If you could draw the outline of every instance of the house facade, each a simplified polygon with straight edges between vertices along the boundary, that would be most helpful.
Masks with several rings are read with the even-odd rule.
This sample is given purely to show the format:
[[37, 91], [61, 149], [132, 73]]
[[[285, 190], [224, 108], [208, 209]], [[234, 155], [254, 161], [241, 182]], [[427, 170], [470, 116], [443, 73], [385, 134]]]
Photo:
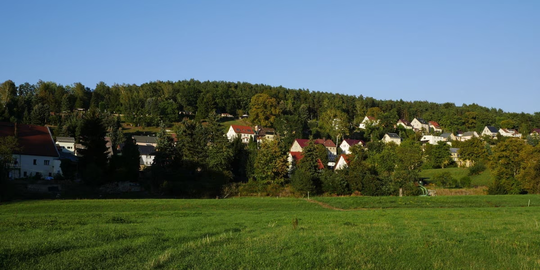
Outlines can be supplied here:
[[502, 136], [507, 137], [517, 138], [521, 138], [522, 136], [517, 130], [511, 129], [506, 129], [502, 128], [498, 130], [500, 131], [499, 132]]
[[396, 125], [396, 128], [401, 126], [402, 127], [406, 129], [413, 129], [413, 128], [410, 122], [404, 119], [399, 119]]
[[345, 169], [349, 167], [349, 160], [350, 156], [349, 155], [341, 154], [338, 158], [336, 164], [334, 168], [334, 170], [341, 170]]
[[61, 151], [65, 153], [76, 154], [75, 142], [75, 138], [73, 137], [57, 137], [56, 140], [56, 144], [61, 150]]
[[2, 122], [0, 125], [0, 136], [4, 137], [8, 136], [12, 136], [16, 137], [20, 150], [13, 152], [13, 162], [10, 166], [10, 179], [20, 178], [33, 177], [38, 174], [45, 178], [53, 177], [57, 174], [62, 174], [60, 156], [58, 150], [48, 127], [33, 125], [26, 125]]
[[380, 122], [374, 117], [370, 116], [365, 116], [365, 117], [361, 123], [360, 122], [359, 128], [362, 129], [367, 129], [365, 128], [369, 125], [376, 125]]
[[498, 134], [499, 130], [495, 127], [491, 126], [485, 126], [481, 134], [482, 137], [487, 136], [491, 138], [496, 138]]
[[387, 133], [383, 136], [382, 141], [385, 143], [390, 143], [392, 142], [398, 144], [396, 145], [400, 145], [402, 140], [400, 136], [398, 134], [394, 133]]
[[436, 145], [439, 144], [437, 143], [442, 141], [443, 142], [447, 140], [444, 137], [440, 136], [428, 135], [424, 135], [421, 139], [420, 141], [423, 143], [428, 143], [432, 145]]
[[411, 126], [412, 126], [414, 130], [419, 131], [429, 131], [429, 124], [424, 119], [420, 118], [414, 118], [412, 122], [411, 120]]
[[467, 131], [469, 132], [465, 132], [461, 134], [456, 138], [460, 141], [465, 141], [469, 140], [473, 138], [478, 138], [479, 136], [477, 132], [475, 131]]
[[344, 140], [343, 140], [339, 147], [342, 153], [346, 154], [350, 154], [350, 148], [355, 145], [364, 146], [364, 142], [361, 140], [346, 139]]
[[[288, 160], [291, 167], [294, 160], [298, 161], [303, 157], [302, 153], [304, 147], [308, 145], [309, 141], [308, 139], [296, 139], [293, 143], [289, 151]], [[328, 139], [329, 140], [321, 139], [314, 140], [314, 144], [321, 144], [326, 148], [328, 157], [328, 162], [327, 166], [334, 167], [337, 154], [337, 148], [335, 144], [332, 140]]]
[[254, 129], [248, 126], [235, 125], [231, 125], [226, 135], [229, 141], [233, 141], [236, 137], [240, 137], [243, 143], [248, 143], [253, 140], [254, 140], [255, 136], [255, 134]]

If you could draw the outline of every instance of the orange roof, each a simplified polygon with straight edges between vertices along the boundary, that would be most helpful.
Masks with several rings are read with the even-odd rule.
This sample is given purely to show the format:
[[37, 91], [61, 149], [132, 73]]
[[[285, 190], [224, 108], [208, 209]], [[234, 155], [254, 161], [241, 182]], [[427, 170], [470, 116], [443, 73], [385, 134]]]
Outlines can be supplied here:
[[429, 121], [429, 124], [436, 128], [440, 128], [439, 124], [437, 122], [433, 121]]
[[[328, 139], [329, 140], [321, 139], [317, 139], [313, 141], [316, 144], [321, 144], [325, 146], [326, 147], [336, 147], [335, 143], [332, 140]], [[303, 148], [308, 145], [309, 140], [307, 139], [296, 139], [295, 141], [299, 144], [301, 148]]]
[[254, 132], [252, 128], [248, 126], [235, 125], [231, 125], [235, 133], [240, 134], [254, 134]]

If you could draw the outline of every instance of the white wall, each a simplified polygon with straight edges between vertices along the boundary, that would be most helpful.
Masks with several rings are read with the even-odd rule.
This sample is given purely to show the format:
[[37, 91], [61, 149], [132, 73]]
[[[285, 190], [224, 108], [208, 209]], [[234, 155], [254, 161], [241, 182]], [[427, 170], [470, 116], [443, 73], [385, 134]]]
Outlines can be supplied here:
[[[12, 170], [12, 177], [17, 178], [24, 178], [26, 172], [26, 177], [30, 177], [34, 175], [39, 172], [45, 178], [49, 176], [53, 176], [58, 173], [62, 174], [60, 166], [60, 160], [56, 157], [41, 156], [23, 155], [16, 155], [18, 154], [12, 156], [17, 160], [17, 165], [13, 168], [20, 168], [20, 170]], [[45, 162], [48, 161], [48, 164]]]

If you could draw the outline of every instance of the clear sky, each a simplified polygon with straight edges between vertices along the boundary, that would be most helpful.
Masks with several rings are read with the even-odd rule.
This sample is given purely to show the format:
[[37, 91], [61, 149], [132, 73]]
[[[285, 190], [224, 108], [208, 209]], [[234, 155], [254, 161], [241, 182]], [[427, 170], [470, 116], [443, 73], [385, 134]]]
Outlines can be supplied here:
[[382, 0], [330, 1], [133, 1], [41, 1], [5, 0], [0, 3], [0, 82], [10, 79], [17, 84], [42, 80], [68, 85], [79, 82], [93, 89], [100, 80], [110, 85], [117, 83], [139, 84], [155, 80], [175, 81], [184, 79], [238, 81], [371, 97], [385, 99], [413, 101], [452, 102], [458, 105], [475, 103], [490, 108], [499, 108], [509, 112], [540, 112], [540, 0], [501, 0], [389, 1]]

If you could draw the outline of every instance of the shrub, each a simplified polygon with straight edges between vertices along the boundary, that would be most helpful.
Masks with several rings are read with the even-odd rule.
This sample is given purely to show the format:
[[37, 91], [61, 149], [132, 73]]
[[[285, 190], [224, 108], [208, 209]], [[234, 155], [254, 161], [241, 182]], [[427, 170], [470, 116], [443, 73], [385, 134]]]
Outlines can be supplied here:
[[459, 181], [461, 187], [467, 187], [467, 188], [471, 186], [471, 178], [468, 176], [463, 176]]
[[340, 175], [331, 171], [326, 171], [322, 174], [321, 178], [322, 186], [322, 192], [327, 193], [341, 195], [349, 194], [350, 192], [347, 181]]
[[480, 162], [476, 163], [476, 164], [469, 168], [469, 172], [468, 175], [470, 176], [477, 175], [481, 173], [486, 170], [486, 167], [484, 163]]
[[457, 180], [453, 178], [451, 173], [447, 172], [441, 172], [441, 173], [434, 175], [432, 179], [436, 184], [445, 187], [455, 187]]

